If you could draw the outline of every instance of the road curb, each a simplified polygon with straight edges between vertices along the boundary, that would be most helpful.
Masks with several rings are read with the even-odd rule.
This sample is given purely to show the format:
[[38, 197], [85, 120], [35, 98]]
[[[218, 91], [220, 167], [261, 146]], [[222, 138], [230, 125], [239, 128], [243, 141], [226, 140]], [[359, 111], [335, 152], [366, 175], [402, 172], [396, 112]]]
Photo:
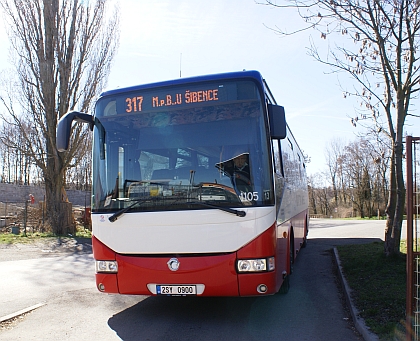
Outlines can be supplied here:
[[38, 304], [31, 306], [13, 313], [2, 317], [0, 317], [0, 323], [10, 320], [18, 316], [29, 312], [45, 305], [47, 303], [38, 303]]
[[357, 331], [361, 334], [365, 341], [379, 341], [379, 337], [371, 331], [366, 325], [363, 319], [360, 317], [358, 309], [355, 307], [351, 298], [351, 290], [343, 274], [341, 263], [339, 257], [337, 248], [334, 248], [333, 251], [335, 261], [337, 268], [338, 275], [342, 284], [343, 289], [346, 301], [350, 310], [351, 315]]

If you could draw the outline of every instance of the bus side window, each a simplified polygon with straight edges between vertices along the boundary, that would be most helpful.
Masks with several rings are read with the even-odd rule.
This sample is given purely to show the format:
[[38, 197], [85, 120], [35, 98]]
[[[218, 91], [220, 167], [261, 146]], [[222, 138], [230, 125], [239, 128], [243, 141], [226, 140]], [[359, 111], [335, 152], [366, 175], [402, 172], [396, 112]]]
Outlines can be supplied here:
[[294, 182], [293, 178], [295, 173], [294, 174], [295, 168], [295, 158], [293, 150], [293, 145], [289, 138], [283, 140], [281, 140], [280, 143], [282, 147], [281, 153], [282, 152], [281, 156], [283, 167], [283, 172], [284, 176], [287, 180], [287, 182], [292, 183]]
[[302, 178], [302, 166], [301, 157], [299, 153], [297, 153], [298, 160], [298, 164], [297, 167], [299, 171], [299, 179], [301, 182]]
[[293, 151], [294, 147], [293, 149], [293, 144], [289, 138], [287, 138], [290, 149]]
[[280, 140], [274, 139], [273, 138], [272, 143], [274, 158], [274, 166], [276, 174], [282, 177], [284, 177], [283, 163], [282, 160], [281, 151], [281, 147]]

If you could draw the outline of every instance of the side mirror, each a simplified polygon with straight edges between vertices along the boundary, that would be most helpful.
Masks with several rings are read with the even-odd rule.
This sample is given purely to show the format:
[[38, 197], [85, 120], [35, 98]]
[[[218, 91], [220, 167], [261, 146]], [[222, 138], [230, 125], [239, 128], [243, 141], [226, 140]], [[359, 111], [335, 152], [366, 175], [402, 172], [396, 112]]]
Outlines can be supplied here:
[[286, 123], [284, 107], [276, 105], [270, 104], [268, 104], [268, 114], [270, 126], [270, 135], [272, 139], [283, 139], [285, 138], [287, 134], [286, 129]]
[[94, 124], [94, 120], [93, 116], [85, 113], [81, 113], [76, 111], [73, 111], [66, 114], [58, 121], [56, 135], [56, 146], [59, 152], [63, 152], [68, 150], [71, 131], [72, 123], [75, 120], [79, 122], [86, 123], [90, 124], [90, 129], [93, 129]]

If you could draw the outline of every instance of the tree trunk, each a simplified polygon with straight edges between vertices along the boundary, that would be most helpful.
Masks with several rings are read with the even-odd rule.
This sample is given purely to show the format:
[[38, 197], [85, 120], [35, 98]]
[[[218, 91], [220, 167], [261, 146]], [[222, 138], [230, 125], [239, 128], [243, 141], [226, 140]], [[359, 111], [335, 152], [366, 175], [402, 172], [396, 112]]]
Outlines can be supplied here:
[[401, 232], [405, 200], [405, 190], [403, 178], [402, 163], [402, 142], [395, 153], [401, 156], [396, 156], [395, 169], [395, 179], [391, 185], [388, 208], [387, 209], [387, 218], [385, 236], [385, 253], [388, 255], [400, 253]]
[[[308, 190], [309, 200], [312, 210], [313, 214], [317, 214], [317, 208], [315, 194], [315, 189], [311, 186], [313, 185], [308, 185]], [[312, 184], [312, 181], [311, 182]]]
[[390, 188], [387, 209], [386, 208], [387, 218], [385, 236], [385, 241], [384, 250], [386, 255], [398, 254], [400, 250], [401, 232], [405, 201], [405, 190], [403, 170], [403, 127], [405, 115], [403, 100], [399, 100], [397, 103], [397, 127], [395, 135], [395, 140], [392, 146], [391, 164], [390, 171]]
[[338, 207], [338, 192], [336, 184], [336, 177], [334, 176], [332, 176], [331, 181], [332, 179], [333, 191], [334, 195], [335, 207]]
[[[63, 200], [62, 195], [62, 189], [64, 184], [63, 179], [64, 179], [62, 171], [60, 173], [56, 174], [50, 170], [48, 175], [45, 176], [46, 203], [48, 209], [46, 213], [47, 220], [51, 226], [53, 233], [57, 235], [63, 235], [68, 233], [67, 228], [64, 223], [64, 212], [61, 211], [63, 207], [61, 204]], [[53, 166], [53, 162], [50, 162], [49, 167], [52, 168]]]

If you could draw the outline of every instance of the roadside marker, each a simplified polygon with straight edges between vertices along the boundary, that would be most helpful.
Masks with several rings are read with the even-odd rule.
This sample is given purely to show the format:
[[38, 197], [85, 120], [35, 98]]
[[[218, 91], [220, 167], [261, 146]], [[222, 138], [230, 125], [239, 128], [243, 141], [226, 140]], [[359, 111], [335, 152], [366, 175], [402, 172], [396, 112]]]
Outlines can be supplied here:
[[14, 318], [18, 316], [29, 312], [45, 305], [47, 304], [45, 303], [38, 303], [38, 304], [28, 307], [11, 314], [1, 317], [0, 318], [0, 323], [1, 323]]

